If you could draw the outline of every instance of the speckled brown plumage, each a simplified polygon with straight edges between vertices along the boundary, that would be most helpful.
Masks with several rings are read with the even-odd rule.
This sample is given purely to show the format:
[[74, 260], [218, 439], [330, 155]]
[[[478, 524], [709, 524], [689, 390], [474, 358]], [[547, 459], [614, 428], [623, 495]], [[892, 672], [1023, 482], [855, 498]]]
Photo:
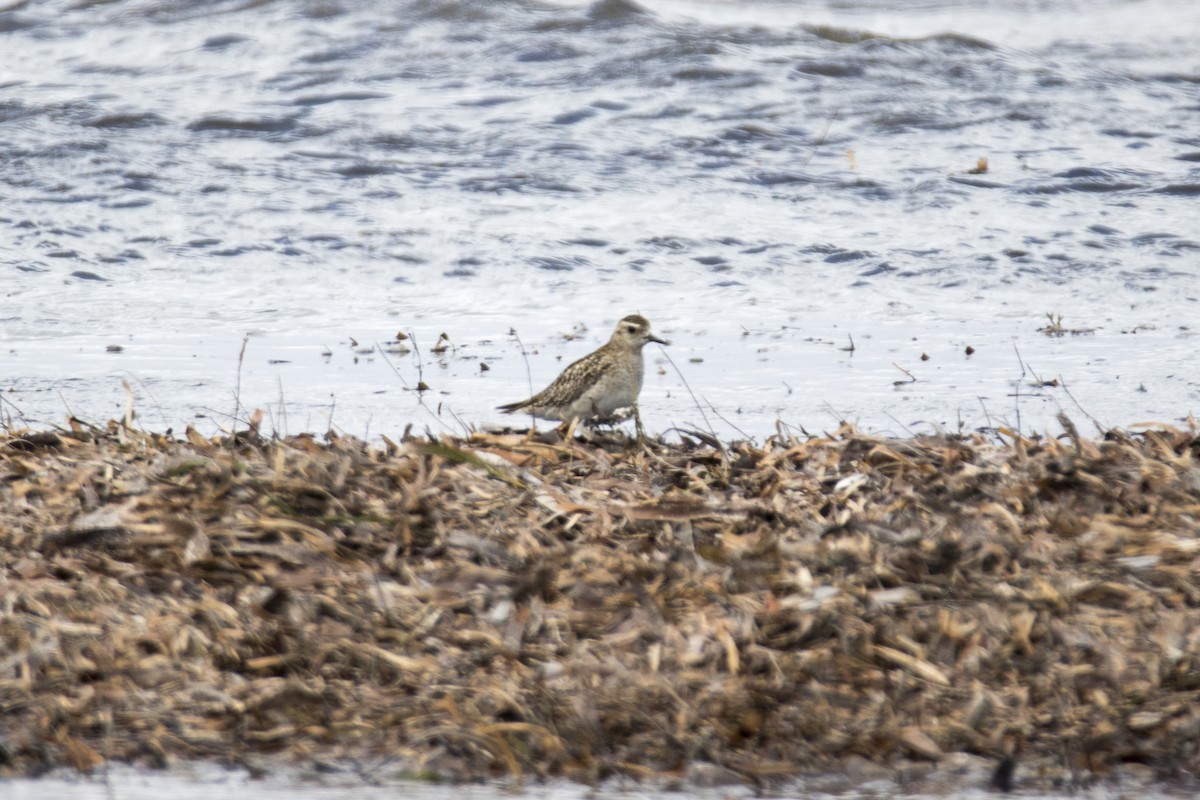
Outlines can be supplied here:
[[527, 413], [546, 420], [569, 422], [575, 418], [583, 422], [599, 422], [623, 418], [622, 409], [633, 409], [642, 385], [644, 369], [642, 349], [648, 342], [670, 343], [650, 333], [650, 324], [645, 317], [635, 314], [624, 317], [617, 325], [608, 342], [595, 351], [571, 364], [546, 388], [529, 399], [500, 406], [505, 413]]

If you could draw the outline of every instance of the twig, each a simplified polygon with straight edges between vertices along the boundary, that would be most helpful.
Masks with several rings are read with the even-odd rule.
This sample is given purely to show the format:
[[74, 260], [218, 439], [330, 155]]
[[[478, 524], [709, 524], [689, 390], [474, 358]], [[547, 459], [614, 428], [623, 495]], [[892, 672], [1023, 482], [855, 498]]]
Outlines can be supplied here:
[[[1022, 429], [1021, 424], [1020, 406], [1019, 402], [1020, 398], [1020, 393], [1021, 379], [1014, 382], [1014, 401], [1016, 417], [1016, 426], [1015, 430], [1020, 434]], [[1022, 378], [1024, 375], [1024, 368], [1022, 365]]]
[[[240, 422], [249, 425], [249, 419], [230, 418], [226, 412], [211, 407], [203, 406], [199, 406], [198, 409], [208, 413], [208, 418], [214, 421], [219, 430], [233, 433], [233, 426]], [[224, 417], [230, 421], [230, 426], [228, 430], [221, 422], [217, 422], [217, 417]]]
[[242, 369], [246, 349], [248, 341], [248, 335], [244, 335], [238, 357], [237, 372], [235, 391], [235, 410], [232, 416], [235, 426], [237, 421], [240, 410], [240, 393]]
[[677, 374], [680, 378], [704, 421], [709, 433], [714, 439], [718, 438], [708, 418], [698, 400], [684, 376], [668, 353], [660, 347], [660, 349]]
[[[510, 327], [510, 335], [517, 341], [524, 363], [526, 369], [528, 389], [530, 398], [534, 397], [531, 370], [527, 352], [519, 335], [515, 327]], [[530, 407], [530, 431], [534, 430], [537, 421]]]
[[1045, 388], [1054, 384], [1042, 380], [1038, 374], [1033, 369], [1031, 365], [1024, 365], [1028, 368], [1029, 374], [1033, 375], [1034, 382], [1032, 385], [1036, 388]]
[[820, 136], [814, 144], [807, 159], [800, 165], [800, 171], [805, 170], [816, 154], [819, 147], [825, 143], [833, 122], [838, 116], [839, 112], [835, 110], [827, 119], [825, 127]]
[[910, 381], [893, 381], [894, 386], [902, 385], [910, 383], [914, 383], [918, 380], [912, 373], [893, 362], [893, 366], [909, 377]]
[[719, 419], [739, 433], [746, 441], [753, 442], [753, 438], [748, 434], [730, 421], [717, 410], [714, 404], [705, 397], [704, 400], [708, 404], [710, 409]]
[[271, 429], [271, 439], [274, 441], [278, 441], [284, 438], [280, 433], [280, 427], [276, 418], [276, 412], [267, 404], [266, 413]]
[[846, 421], [845, 416], [836, 410], [829, 401], [823, 401], [823, 405], [828, 413], [832, 416], [839, 425], [843, 424]]
[[1021, 356], [1021, 351], [1015, 348], [1017, 344], [1013, 343], [1013, 350], [1016, 355], [1016, 363], [1021, 369], [1021, 377], [1013, 381], [1013, 404], [1016, 409], [1016, 432], [1021, 433], [1021, 381], [1025, 379], [1025, 361]]
[[451, 408], [447, 407], [447, 411], [450, 415], [463, 429], [465, 437], [469, 438], [472, 433], [470, 426], [462, 420], [460, 416], [455, 412]]
[[68, 418], [73, 418], [76, 416], [70, 406], [65, 397], [61, 391], [59, 391], [58, 394], [66, 409], [68, 414]]
[[910, 438], [915, 438], [915, 434], [910, 428], [900, 421], [890, 412], [885, 412], [892, 421], [903, 429]]
[[1102, 436], [1106, 434], [1108, 429], [1101, 425], [1098, 419], [1085, 410], [1070, 391], [1061, 375], [1058, 378], [1060, 385], [1075, 405], [1093, 424], [1097, 429], [1098, 433]]
[[[404, 388], [411, 391], [412, 387], [408, 383], [393, 362], [387, 355], [385, 350], [376, 342], [376, 350], [391, 369], [400, 381]], [[417, 391], [416, 394], [419, 405], [428, 413], [436, 419], [448, 430], [453, 430], [452, 426], [449, 425], [425, 403], [422, 391]], [[415, 352], [416, 346], [415, 339], [409, 334]], [[421, 374], [419, 360], [418, 367], [419, 375]]]
[[1018, 348], [1014, 342], [1014, 350], [1018, 359], [1018, 362], [1021, 369], [1021, 377], [1024, 378], [1026, 373], [1025, 365]]
[[[377, 351], [392, 370], [405, 389], [411, 391], [412, 388], [387, 355], [385, 350], [377, 345], [379, 344], [376, 342]], [[418, 392], [418, 398], [420, 398], [420, 394]]]
[[166, 417], [165, 412], [153, 393], [142, 379], [129, 370], [123, 370], [125, 374], [134, 380], [151, 399], [158, 411], [162, 420], [164, 429], [169, 429], [170, 425]]
[[206, 406], [197, 406], [194, 411], [194, 418], [199, 419], [203, 418], [211, 422], [215, 427], [217, 432], [226, 432], [226, 425], [219, 420], [219, 418], [228, 418], [227, 412]]
[[284, 393], [281, 376], [277, 376], [277, 380], [279, 391], [279, 403], [280, 415], [282, 419], [283, 437], [288, 436], [288, 425]]
[[[796, 435], [793, 431], [793, 426], [785, 422], [781, 418], [776, 418], [776, 428], [777, 434], [781, 437], [780, 442], [796, 441]], [[803, 435], [810, 436], [802, 424], [799, 424], [799, 429]]]
[[992, 420], [992, 419], [982, 396], [977, 396], [977, 398], [985, 415], [989, 429], [994, 432], [996, 431], [996, 427]]
[[26, 420], [24, 412], [7, 398], [0, 394], [0, 410], [7, 408], [9, 409], [5, 414], [4, 426], [6, 431], [12, 431], [13, 417], [13, 410], [21, 420]]
[[416, 360], [418, 371], [418, 389], [423, 382], [423, 368], [421, 354], [416, 339], [415, 335], [411, 330], [408, 331], [409, 339], [412, 345], [414, 354]]

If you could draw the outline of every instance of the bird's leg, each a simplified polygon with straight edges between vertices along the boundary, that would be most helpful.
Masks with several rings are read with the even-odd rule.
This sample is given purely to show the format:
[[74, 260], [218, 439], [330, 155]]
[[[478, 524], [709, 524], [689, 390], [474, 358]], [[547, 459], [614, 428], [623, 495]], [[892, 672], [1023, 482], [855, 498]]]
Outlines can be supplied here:
[[635, 423], [635, 427], [638, 445], [640, 449], [645, 446], [645, 434], [640, 415], [638, 404], [636, 399], [634, 399], [632, 404]]

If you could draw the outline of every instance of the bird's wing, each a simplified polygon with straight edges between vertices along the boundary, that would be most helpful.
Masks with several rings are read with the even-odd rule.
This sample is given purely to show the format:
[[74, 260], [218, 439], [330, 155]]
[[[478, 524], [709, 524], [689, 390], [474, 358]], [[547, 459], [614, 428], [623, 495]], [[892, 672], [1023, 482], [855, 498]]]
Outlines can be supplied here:
[[568, 365], [552, 383], [528, 401], [528, 405], [564, 407], [569, 405], [577, 400], [594, 385], [596, 377], [603, 367], [604, 362], [593, 357], [600, 351], [596, 351]]

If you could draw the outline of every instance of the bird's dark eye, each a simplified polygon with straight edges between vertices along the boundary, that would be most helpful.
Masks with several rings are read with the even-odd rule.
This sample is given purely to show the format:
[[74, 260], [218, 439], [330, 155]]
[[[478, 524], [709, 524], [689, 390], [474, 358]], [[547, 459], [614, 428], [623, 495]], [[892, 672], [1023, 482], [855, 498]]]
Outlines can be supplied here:
[[635, 326], [630, 325], [626, 327], [627, 332], [632, 333], [636, 333], [637, 330]]

